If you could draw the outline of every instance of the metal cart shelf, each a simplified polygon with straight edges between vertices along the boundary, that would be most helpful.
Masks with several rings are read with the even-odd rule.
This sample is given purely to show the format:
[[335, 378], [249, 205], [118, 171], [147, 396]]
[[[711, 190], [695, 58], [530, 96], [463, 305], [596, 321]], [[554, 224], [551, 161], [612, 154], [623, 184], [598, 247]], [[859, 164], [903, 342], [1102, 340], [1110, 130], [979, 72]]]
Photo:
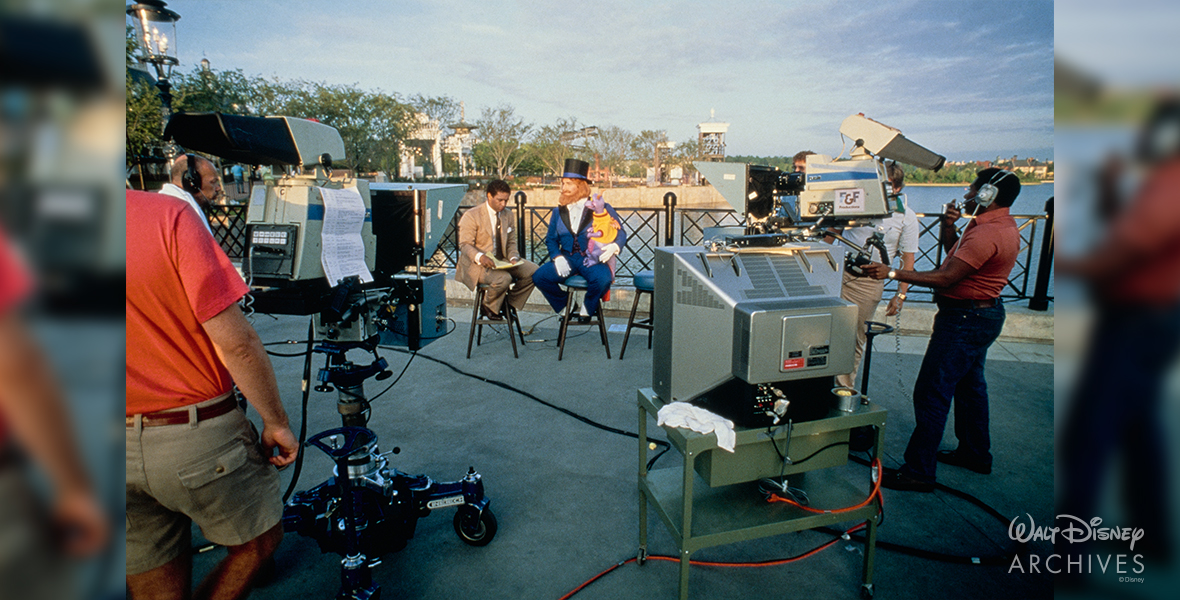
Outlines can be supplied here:
[[680, 548], [680, 600], [688, 598], [688, 579], [691, 553], [703, 548], [862, 519], [867, 522], [862, 591], [864, 598], [872, 595], [872, 577], [876, 532], [880, 505], [877, 499], [858, 509], [841, 513], [812, 513], [789, 505], [752, 502], [749, 487], [732, 484], [792, 473], [793, 485], [803, 481], [813, 506], [833, 509], [862, 503], [870, 489], [856, 486], [828, 468], [847, 463], [847, 447], [832, 441], [847, 441], [849, 430], [866, 425], [876, 425], [874, 456], [880, 456], [887, 410], [874, 404], [862, 405], [851, 413], [832, 410], [826, 418], [794, 424], [791, 430], [790, 455], [797, 460], [784, 469], [772, 442], [784, 447], [788, 438], [785, 430], [776, 431], [773, 441], [765, 429], [737, 428], [734, 454], [717, 448], [716, 435], [663, 426], [670, 442], [684, 457], [683, 466], [648, 470], [647, 419], [655, 419], [663, 403], [650, 387], [638, 390], [639, 450], [638, 456], [639, 536], [639, 561], [642, 565], [647, 555], [647, 522], [649, 501]]

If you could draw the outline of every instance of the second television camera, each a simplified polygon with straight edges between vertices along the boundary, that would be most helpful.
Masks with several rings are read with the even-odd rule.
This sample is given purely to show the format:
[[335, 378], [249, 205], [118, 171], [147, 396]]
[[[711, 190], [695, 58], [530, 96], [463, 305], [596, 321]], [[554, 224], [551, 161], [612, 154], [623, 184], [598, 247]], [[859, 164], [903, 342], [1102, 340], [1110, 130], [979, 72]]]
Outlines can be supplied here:
[[905, 138], [898, 130], [858, 114], [847, 117], [840, 126], [840, 133], [853, 140], [854, 146], [848, 159], [835, 159], [822, 155], [808, 155], [805, 173], [785, 172], [773, 167], [740, 163], [710, 162], [700, 161], [693, 163], [732, 207], [746, 217], [745, 235], [769, 234], [809, 228], [804, 237], [814, 232], [820, 226], [857, 226], [890, 215], [888, 181], [883, 160], [892, 160], [937, 171], [944, 165], [945, 158]]

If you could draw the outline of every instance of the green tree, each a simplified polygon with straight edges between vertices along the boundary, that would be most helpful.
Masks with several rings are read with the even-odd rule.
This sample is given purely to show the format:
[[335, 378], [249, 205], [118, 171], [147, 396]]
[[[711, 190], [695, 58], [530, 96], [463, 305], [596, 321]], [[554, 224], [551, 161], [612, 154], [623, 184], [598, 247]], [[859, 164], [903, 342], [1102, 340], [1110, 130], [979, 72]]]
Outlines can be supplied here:
[[336, 128], [344, 141], [345, 157], [332, 157], [335, 164], [356, 170], [380, 169], [395, 173], [399, 162], [399, 151], [411, 128], [414, 110], [395, 95], [378, 92], [369, 92], [352, 85], [330, 85], [323, 83], [299, 81], [287, 84], [276, 82], [269, 84], [263, 89], [258, 105], [267, 107], [267, 113], [311, 119]]
[[157, 89], [152, 83], [150, 75], [134, 66], [136, 62], [135, 55], [139, 47], [132, 27], [128, 26], [126, 30], [126, 68], [125, 83], [126, 87], [125, 122], [126, 142], [125, 163], [129, 172], [134, 165], [140, 165], [141, 184], [145, 163], [162, 161], [163, 129], [163, 105]]
[[662, 130], [655, 131], [651, 130], [643, 130], [633, 138], [631, 146], [631, 157], [647, 167], [654, 167], [655, 151], [657, 145], [665, 143], [669, 141], [666, 131]]
[[515, 175], [543, 175], [547, 173], [547, 167], [540, 159], [540, 154], [534, 142], [526, 142], [521, 148], [522, 159], [514, 169]]
[[533, 135], [530, 151], [542, 166], [544, 174], [560, 175], [564, 166], [565, 158], [574, 157], [574, 151], [563, 134], [575, 131], [581, 127], [576, 118], [571, 116], [567, 118], [558, 118], [553, 124], [541, 126]]
[[[440, 143], [449, 136], [454, 134], [454, 130], [450, 126], [456, 124], [460, 118], [460, 103], [447, 96], [434, 97], [427, 97], [420, 94], [415, 94], [408, 99], [408, 103], [414, 111], [425, 116], [431, 121], [438, 123], [440, 134]], [[454, 154], [447, 154], [444, 150], [441, 154], [442, 162], [442, 172], [434, 175], [441, 176], [447, 173], [453, 173], [458, 174], [459, 168], [458, 162]]]
[[433, 97], [427, 97], [420, 94], [414, 94], [406, 102], [416, 111], [424, 114], [432, 120], [437, 121], [444, 130], [444, 136], [453, 132], [449, 126], [458, 122], [460, 113], [460, 106], [458, 102], [447, 96]]
[[133, 165], [141, 163], [142, 158], [155, 153], [162, 143], [162, 104], [157, 89], [145, 80], [136, 77], [129, 71], [126, 77], [126, 163], [129, 170]]
[[622, 171], [627, 162], [629, 153], [635, 137], [633, 133], [613, 125], [599, 127], [598, 136], [590, 139], [587, 146], [591, 155], [597, 158], [601, 167], [610, 171], [612, 176], [607, 185], [613, 185], [613, 178]]
[[692, 163], [699, 158], [700, 149], [699, 138], [693, 137], [676, 145], [672, 152], [666, 157], [666, 162], [669, 167], [681, 167], [684, 171], [685, 177], [696, 170]]
[[[477, 147], [484, 146], [484, 151], [475, 153], [476, 164], [494, 170], [497, 177], [502, 178], [510, 176], [513, 170], [524, 158], [521, 148], [533, 126], [515, 115], [515, 109], [506, 103], [493, 108], [484, 108], [480, 118], [477, 122], [481, 140]], [[480, 163], [481, 159], [488, 162]]]
[[259, 84], [258, 78], [247, 77], [241, 70], [220, 71], [213, 69], [206, 71], [198, 67], [186, 74], [174, 74], [171, 80], [173, 87], [173, 111], [193, 113], [214, 112], [237, 115], [248, 115], [255, 114], [256, 94]]

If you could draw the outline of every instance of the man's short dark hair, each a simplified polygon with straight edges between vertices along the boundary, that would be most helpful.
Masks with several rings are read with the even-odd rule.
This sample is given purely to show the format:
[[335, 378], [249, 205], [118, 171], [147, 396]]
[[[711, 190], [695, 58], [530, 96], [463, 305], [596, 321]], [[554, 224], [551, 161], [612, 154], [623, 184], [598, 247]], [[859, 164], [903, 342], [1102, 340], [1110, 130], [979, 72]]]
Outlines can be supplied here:
[[486, 190], [487, 195], [491, 196], [495, 196], [501, 193], [510, 193], [511, 191], [509, 184], [505, 180], [496, 179], [488, 183]]
[[805, 150], [797, 153], [792, 157], [792, 162], [805, 162], [807, 156], [817, 154], [814, 152], [809, 150]]
[[970, 185], [978, 191], [984, 185], [990, 183], [998, 189], [999, 193], [993, 203], [1003, 207], [1011, 207], [1020, 192], [1021, 186], [1018, 176], [1010, 171], [1008, 175], [1000, 175], [1004, 170], [992, 167], [977, 172], [977, 179]]
[[894, 161], [887, 164], [886, 169], [887, 176], [891, 184], [893, 184], [895, 188], [895, 192], [903, 187], [905, 175], [904, 170], [898, 163]]

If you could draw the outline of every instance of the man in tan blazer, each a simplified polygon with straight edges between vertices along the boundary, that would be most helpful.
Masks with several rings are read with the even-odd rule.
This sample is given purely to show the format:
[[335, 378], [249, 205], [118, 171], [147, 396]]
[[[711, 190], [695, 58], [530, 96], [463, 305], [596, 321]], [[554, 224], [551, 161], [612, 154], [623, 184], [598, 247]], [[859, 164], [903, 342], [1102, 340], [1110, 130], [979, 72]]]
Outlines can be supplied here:
[[[506, 207], [510, 193], [508, 184], [504, 180], [492, 180], [486, 188], [486, 201], [470, 209], [459, 220], [459, 243], [460, 255], [457, 262], [456, 280], [474, 291], [479, 283], [490, 285], [480, 311], [486, 319], [501, 320], [504, 298], [516, 309], [522, 309], [534, 288], [532, 277], [538, 265], [519, 257], [512, 213]], [[513, 266], [500, 269], [495, 268], [497, 260]]]

